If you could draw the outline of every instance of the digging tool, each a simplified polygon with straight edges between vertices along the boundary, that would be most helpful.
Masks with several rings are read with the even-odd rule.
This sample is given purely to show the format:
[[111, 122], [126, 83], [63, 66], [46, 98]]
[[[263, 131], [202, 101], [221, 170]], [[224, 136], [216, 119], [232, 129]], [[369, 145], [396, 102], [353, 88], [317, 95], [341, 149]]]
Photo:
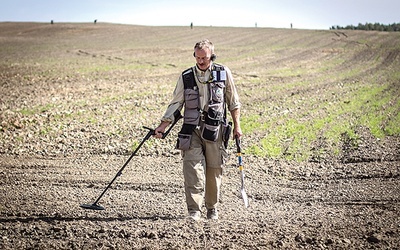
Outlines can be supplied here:
[[241, 144], [240, 140], [237, 136], [235, 137], [237, 149], [237, 155], [239, 167], [239, 169], [241, 176], [241, 185], [240, 192], [246, 208], [249, 206], [248, 196], [247, 196], [244, 185], [244, 178], [245, 178], [243, 162], [242, 161], [241, 148]]
[[[141, 147], [152, 135], [155, 135], [155, 130], [147, 127], [143, 126], [143, 128], [149, 130], [148, 132], [141, 142], [125, 163], [112, 180], [93, 204], [84, 204], [80, 205], [80, 207], [86, 209], [98, 210], [102, 210], [106, 209], [102, 206], [97, 204], [99, 201], [106, 192], [111, 186], [116, 179], [122, 174], [122, 172]], [[164, 139], [169, 133], [174, 126], [182, 117], [182, 116], [179, 110], [176, 110], [174, 114], [174, 121], [169, 128], [165, 133], [163, 133], [162, 139]]]

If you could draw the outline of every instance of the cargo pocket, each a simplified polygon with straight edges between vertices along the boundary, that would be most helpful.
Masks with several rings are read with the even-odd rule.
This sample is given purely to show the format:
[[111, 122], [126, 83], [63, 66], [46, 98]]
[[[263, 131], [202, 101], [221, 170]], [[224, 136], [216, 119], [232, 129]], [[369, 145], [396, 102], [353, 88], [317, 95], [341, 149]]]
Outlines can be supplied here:
[[228, 153], [226, 149], [227, 148], [221, 147], [221, 160], [222, 164], [220, 165], [224, 165], [227, 161], [229, 157]]
[[183, 150], [188, 150], [190, 147], [192, 135], [190, 134], [188, 134], [178, 133], [178, 137], [177, 142], [176, 149]]

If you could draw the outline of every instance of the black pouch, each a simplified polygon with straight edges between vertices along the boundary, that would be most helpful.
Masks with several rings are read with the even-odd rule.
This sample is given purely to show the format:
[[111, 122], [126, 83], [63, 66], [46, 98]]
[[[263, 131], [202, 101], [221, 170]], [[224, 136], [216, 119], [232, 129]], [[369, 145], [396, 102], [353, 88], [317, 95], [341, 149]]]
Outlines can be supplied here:
[[232, 122], [227, 123], [229, 124], [224, 124], [223, 129], [223, 133], [222, 137], [224, 144], [225, 149], [227, 149], [232, 130]]
[[201, 135], [203, 139], [214, 142], [217, 141], [219, 135], [220, 125], [220, 120], [212, 119], [210, 116], [206, 116], [202, 130], [202, 131]]

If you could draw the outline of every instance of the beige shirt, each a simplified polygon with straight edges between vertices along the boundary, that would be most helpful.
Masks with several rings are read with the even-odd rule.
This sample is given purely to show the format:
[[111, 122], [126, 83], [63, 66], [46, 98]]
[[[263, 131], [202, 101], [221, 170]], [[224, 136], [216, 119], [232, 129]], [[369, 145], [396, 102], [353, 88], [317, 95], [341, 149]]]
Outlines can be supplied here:
[[[174, 122], [174, 118], [173, 114], [177, 109], [181, 110], [183, 108], [184, 100], [184, 85], [182, 75], [180, 75], [173, 93], [173, 98], [161, 120], [162, 121]], [[208, 103], [210, 96], [209, 90], [206, 82], [210, 79], [212, 65], [206, 71], [202, 71], [195, 66], [191, 67], [195, 74], [195, 80], [199, 90], [200, 105], [203, 110]], [[230, 111], [241, 108], [238, 94], [236, 89], [230, 69], [224, 66], [226, 72], [225, 91], [225, 98], [229, 112]]]

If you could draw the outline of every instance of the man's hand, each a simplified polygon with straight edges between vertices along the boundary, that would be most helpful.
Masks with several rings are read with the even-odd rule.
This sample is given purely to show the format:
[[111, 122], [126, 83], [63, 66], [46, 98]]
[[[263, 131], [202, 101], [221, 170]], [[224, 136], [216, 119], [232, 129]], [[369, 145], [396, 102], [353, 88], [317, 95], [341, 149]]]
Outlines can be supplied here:
[[238, 127], [234, 127], [233, 132], [233, 137], [235, 140], [236, 136], [239, 140], [241, 138], [243, 134], [242, 133], [240, 126]]
[[166, 129], [170, 123], [171, 122], [164, 121], [153, 131], [155, 131], [155, 135], [154, 133], [153, 137], [161, 139], [162, 137], [163, 139], [163, 135]]

